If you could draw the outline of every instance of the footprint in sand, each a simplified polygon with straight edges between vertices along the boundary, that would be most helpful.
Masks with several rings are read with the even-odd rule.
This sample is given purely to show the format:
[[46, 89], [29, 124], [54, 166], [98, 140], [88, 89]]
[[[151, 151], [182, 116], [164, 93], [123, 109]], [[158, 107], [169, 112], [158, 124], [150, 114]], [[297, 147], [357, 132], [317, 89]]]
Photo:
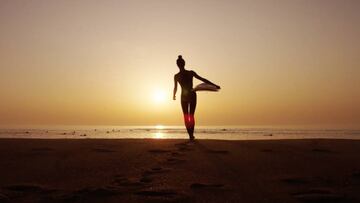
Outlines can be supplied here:
[[178, 147], [178, 151], [190, 151], [193, 149], [190, 149], [190, 148], [186, 146], [181, 146], [183, 147]]
[[222, 184], [210, 184], [198, 183], [194, 183], [190, 185], [190, 188], [193, 189], [207, 189], [218, 188], [222, 188], [225, 186]]
[[207, 150], [208, 153], [221, 154], [227, 154], [230, 152], [226, 150]]
[[179, 143], [173, 144], [176, 146], [186, 146], [190, 143], [188, 142], [182, 142], [184, 143]]
[[189, 151], [194, 150], [190, 147], [194, 144], [190, 142], [186, 142], [184, 143], [180, 143], [174, 144], [178, 151]]
[[158, 174], [165, 173], [170, 171], [171, 170], [167, 168], [155, 167], [150, 170], [147, 170], [143, 172], [143, 176], [149, 175], [153, 175]]
[[177, 164], [186, 162], [187, 161], [183, 159], [173, 158], [168, 158], [166, 161], [166, 163], [171, 164]]
[[142, 173], [142, 179], [141, 177], [140, 182], [145, 183], [149, 183], [153, 181], [153, 176], [159, 174], [165, 173], [170, 171], [171, 170], [167, 168], [155, 167], [153, 168], [150, 169], [152, 170], [147, 170]]
[[164, 197], [178, 195], [176, 194], [178, 193], [173, 190], [145, 190], [137, 192], [134, 194], [141, 196], [147, 196]]
[[129, 179], [124, 177], [117, 177], [113, 182], [114, 185], [124, 187], [136, 188], [144, 186], [142, 182], [137, 182], [139, 181]]
[[136, 192], [134, 194], [142, 198], [145, 198], [143, 202], [192, 202], [188, 195], [184, 194], [185, 193], [180, 193], [175, 190], [169, 189], [151, 189], [147, 190], [144, 190]]
[[184, 156], [184, 154], [182, 153], [177, 152], [173, 152], [172, 151], [171, 156], [176, 156], [174, 157], [180, 156]]
[[305, 191], [295, 193], [291, 194], [297, 199], [304, 202], [329, 202], [348, 202], [344, 195], [337, 193], [330, 189], [324, 188], [313, 188]]
[[156, 149], [150, 149], [152, 150], [148, 150], [148, 152], [157, 154], [161, 154], [170, 152], [170, 150]]
[[115, 150], [111, 150], [102, 148], [93, 148], [92, 150], [93, 152], [108, 153], [117, 152]]
[[153, 179], [148, 176], [145, 176], [141, 178], [140, 181], [140, 182], [145, 183], [149, 183], [153, 182]]

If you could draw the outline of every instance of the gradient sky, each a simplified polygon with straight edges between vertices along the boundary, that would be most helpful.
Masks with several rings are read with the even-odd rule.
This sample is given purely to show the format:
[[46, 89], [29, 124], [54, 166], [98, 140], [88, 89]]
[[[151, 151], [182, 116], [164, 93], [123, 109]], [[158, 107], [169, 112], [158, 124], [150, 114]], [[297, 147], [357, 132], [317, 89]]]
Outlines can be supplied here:
[[[200, 75], [220, 85], [222, 89], [219, 93], [199, 92], [196, 116], [198, 125], [268, 125], [339, 124], [360, 125], [360, 0], [245, 0], [213, 0], [141, 0], [96, 1], [86, 0], [0, 0], [0, 124], [74, 124], [129, 125], [182, 124], [180, 101], [172, 101], [173, 76], [178, 70], [175, 62], [179, 54], [183, 55], [189, 69], [193, 69]], [[153, 99], [155, 91], [164, 91], [168, 100], [158, 103]]]

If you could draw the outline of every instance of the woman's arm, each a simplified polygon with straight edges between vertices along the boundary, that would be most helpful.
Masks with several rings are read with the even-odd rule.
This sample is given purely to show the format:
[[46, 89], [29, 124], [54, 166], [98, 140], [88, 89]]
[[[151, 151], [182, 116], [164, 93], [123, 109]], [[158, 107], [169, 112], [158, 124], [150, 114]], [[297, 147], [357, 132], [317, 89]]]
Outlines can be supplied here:
[[204, 78], [200, 77], [202, 76], [197, 75], [197, 73], [193, 71], [191, 72], [193, 72], [193, 76], [198, 79], [204, 82], [205, 83], [210, 84], [216, 86], [219, 90], [220, 88], [221, 87], [217, 85]]
[[174, 76], [174, 85], [173, 96], [173, 100], [176, 100], [177, 84], [176, 76]]

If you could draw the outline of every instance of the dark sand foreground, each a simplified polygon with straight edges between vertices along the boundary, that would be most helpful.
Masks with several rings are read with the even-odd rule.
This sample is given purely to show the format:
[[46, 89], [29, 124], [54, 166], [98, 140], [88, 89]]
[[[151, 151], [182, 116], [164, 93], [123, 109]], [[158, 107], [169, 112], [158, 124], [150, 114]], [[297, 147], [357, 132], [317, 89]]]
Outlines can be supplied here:
[[293, 140], [271, 141], [231, 141], [199, 140], [193, 144], [183, 140], [101, 140], [97, 139], [85, 140], [50, 140], [0, 139], [0, 202], [160, 202], [360, 202], [360, 141], [348, 140]]

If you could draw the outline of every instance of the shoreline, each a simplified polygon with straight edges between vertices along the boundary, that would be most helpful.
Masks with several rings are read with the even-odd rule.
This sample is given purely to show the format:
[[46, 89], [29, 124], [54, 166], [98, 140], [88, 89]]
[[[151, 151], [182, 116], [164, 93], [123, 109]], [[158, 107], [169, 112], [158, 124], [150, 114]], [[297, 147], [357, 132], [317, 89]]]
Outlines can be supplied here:
[[[184, 128], [164, 126], [146, 126], [142, 128], [130, 127], [98, 128], [94, 127], [78, 128], [50, 128], [39, 129], [16, 129], [0, 130], [0, 138], [19, 138], [50, 139], [80, 139], [84, 138], [109, 139], [145, 139], [149, 138], [158, 139], [188, 139], [188, 136]], [[211, 140], [264, 140], [309, 139], [360, 139], [360, 130], [352, 129], [335, 129], [291, 128], [226, 128], [212, 127], [200, 128], [200, 127], [195, 130], [195, 138], [202, 140], [208, 139]]]
[[186, 141], [190, 142], [207, 141], [216, 141], [235, 142], [260, 141], [258, 142], [267, 141], [288, 141], [305, 140], [312, 141], [321, 140], [326, 141], [324, 140], [332, 141], [330, 140], [337, 141], [353, 141], [360, 142], [360, 137], [359, 139], [345, 138], [286, 138], [264, 139], [244, 139], [240, 140], [220, 139], [195, 139], [195, 141], [190, 141], [189, 139], [171, 138], [106, 138], [90, 137], [86, 138], [82, 137], [76, 138], [37, 138], [39, 137], [33, 138], [10, 138], [6, 137], [4, 138], [0, 137], [0, 141], [5, 140], [53, 140], [51, 141], [58, 140], [104, 140], [125, 141], [133, 141], [137, 140], [148, 141], [167, 141], [165, 140], [172, 141], [182, 141], [186, 142]]

